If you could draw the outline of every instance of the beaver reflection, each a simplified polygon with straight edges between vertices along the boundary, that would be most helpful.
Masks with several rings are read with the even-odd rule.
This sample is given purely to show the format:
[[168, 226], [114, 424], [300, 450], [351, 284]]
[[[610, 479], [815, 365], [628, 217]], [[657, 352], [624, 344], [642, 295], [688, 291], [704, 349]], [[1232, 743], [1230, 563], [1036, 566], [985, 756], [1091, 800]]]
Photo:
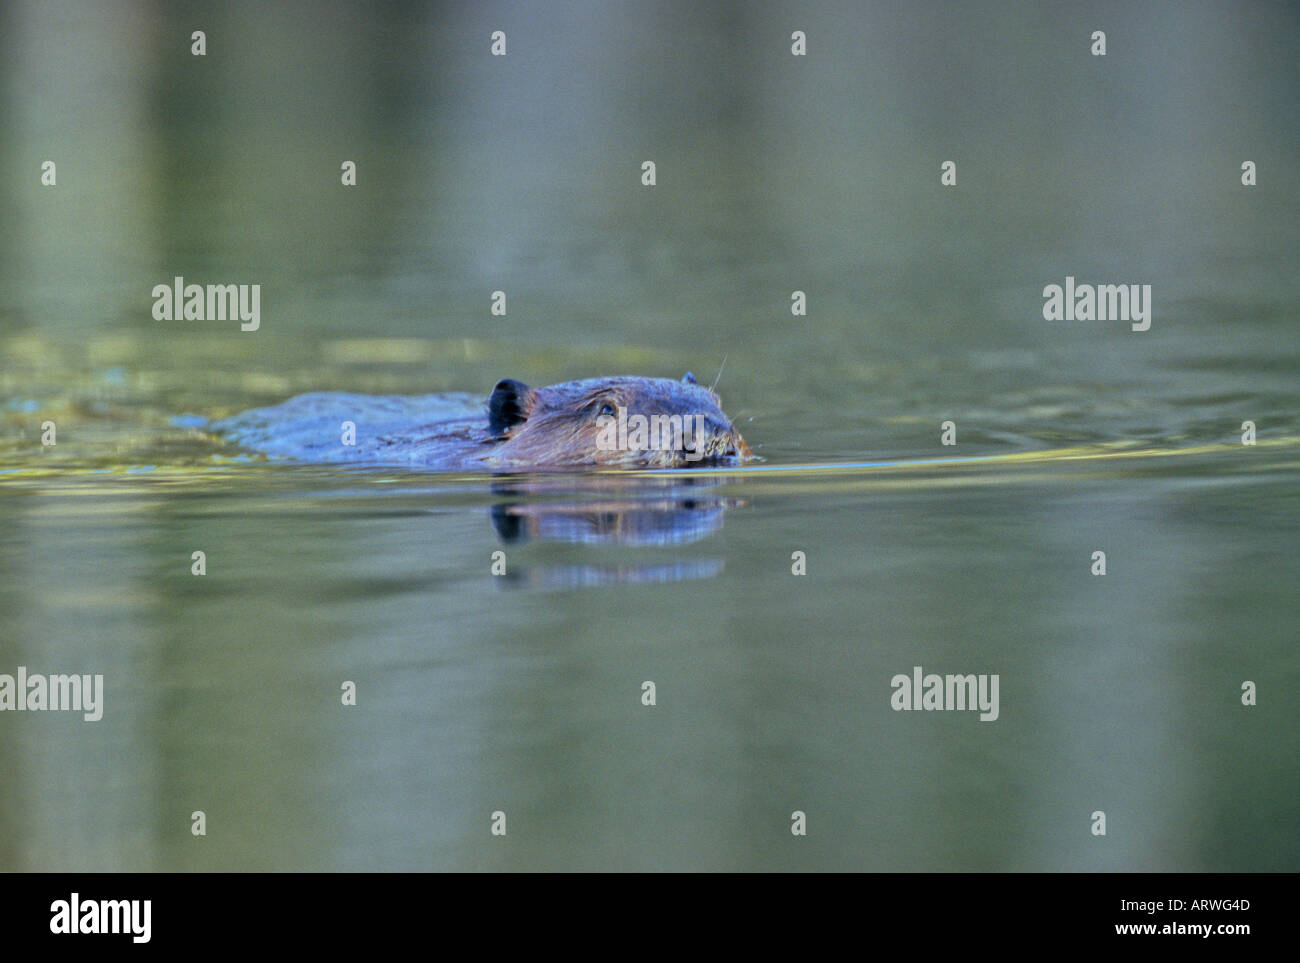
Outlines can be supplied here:
[[[493, 527], [504, 543], [518, 545], [533, 539], [586, 544], [663, 548], [691, 544], [707, 538], [722, 527], [725, 510], [745, 504], [743, 500], [709, 491], [721, 482], [702, 477], [629, 479], [616, 476], [588, 476], [576, 485], [573, 478], [511, 478], [493, 483], [492, 492], [507, 499], [491, 507]], [[553, 587], [593, 586], [632, 582], [664, 582], [714, 577], [723, 571], [720, 559], [697, 558], [659, 559], [642, 562], [594, 563], [536, 566], [516, 559], [500, 582], [505, 584]]]

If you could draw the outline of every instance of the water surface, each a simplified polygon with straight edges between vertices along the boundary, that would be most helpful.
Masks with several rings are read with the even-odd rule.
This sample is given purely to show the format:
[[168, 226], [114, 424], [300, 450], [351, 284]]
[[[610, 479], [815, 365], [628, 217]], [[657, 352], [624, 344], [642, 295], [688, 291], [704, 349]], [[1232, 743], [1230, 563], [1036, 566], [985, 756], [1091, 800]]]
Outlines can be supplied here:
[[[42, 4], [0, 13], [5, 169], [59, 159], [57, 188], [9, 175], [0, 189], [0, 671], [103, 673], [106, 713], [96, 724], [69, 713], [0, 713], [0, 868], [23, 870], [768, 869], [975, 870], [1296, 870], [1300, 416], [1295, 155], [1295, 10], [1279, 5], [1106, 8], [1112, 51], [1104, 64], [1077, 55], [1091, 26], [1069, 11], [1015, 5], [934, 15], [905, 5], [827, 5], [795, 12], [815, 45], [804, 63], [789, 57], [790, 12], [763, 5], [447, 9], [409, 4], [321, 17], [293, 5], [224, 5], [190, 11], [129, 5], [58, 17]], [[270, 463], [207, 435], [202, 422], [318, 389], [413, 395], [626, 373], [712, 380], [725, 358], [718, 393], [761, 461], [740, 471], [477, 477]], [[262, 326], [153, 320], [151, 288], [178, 275], [197, 282], [262, 284]], [[1153, 285], [1153, 326], [1042, 320], [1042, 288], [1065, 279]], [[999, 675], [1000, 715], [891, 710], [892, 677], [924, 671]], [[503, 23], [512, 45], [503, 63], [485, 57], [487, 35]], [[196, 16], [211, 35], [206, 60], [188, 54]], [[958, 189], [938, 187], [939, 162], [957, 158]], [[1260, 184], [1240, 186], [1241, 159], [1258, 160]], [[658, 187], [638, 183], [645, 158], [659, 161]], [[357, 188], [339, 185], [343, 159], [358, 161]], [[491, 291], [508, 292], [506, 317], [489, 313]], [[791, 315], [791, 291], [808, 293], [809, 314]], [[207, 814], [207, 837], [190, 835], [193, 811]]]

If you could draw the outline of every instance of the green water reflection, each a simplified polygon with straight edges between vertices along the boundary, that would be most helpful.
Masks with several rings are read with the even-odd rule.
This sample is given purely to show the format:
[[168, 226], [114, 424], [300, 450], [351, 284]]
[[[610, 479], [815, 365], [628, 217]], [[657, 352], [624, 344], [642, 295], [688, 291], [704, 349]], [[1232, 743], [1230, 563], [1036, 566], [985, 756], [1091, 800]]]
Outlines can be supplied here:
[[[488, 869], [1295, 870], [1300, 506], [1300, 181], [1286, 173], [1297, 144], [1296, 9], [1282, 4], [1122, 5], [1105, 10], [1112, 50], [1104, 62], [1084, 55], [1089, 30], [1072, 9], [1013, 3], [935, 11], [907, 4], [448, 5], [384, 4], [321, 15], [294, 4], [122, 4], [67, 12], [41, 4], [0, 8], [0, 673], [102, 672], [106, 714], [0, 712], [0, 870]], [[763, 460], [749, 471], [663, 476], [497, 479], [268, 464], [205, 434], [202, 421], [320, 389], [386, 394], [489, 390], [503, 376], [539, 385], [602, 374], [714, 375], [724, 408]], [[1153, 285], [1153, 326], [1043, 320], [1041, 290], [1066, 278]], [[999, 674], [1001, 715], [892, 711], [890, 679], [919, 665], [927, 672]], [[261, 284], [261, 323], [153, 320], [151, 289], [180, 275], [197, 283]], [[509, 57], [492, 61], [486, 39], [498, 27], [511, 36]], [[789, 56], [795, 27], [809, 34], [809, 58]], [[939, 187], [940, 162], [958, 163], [957, 188]], [[196, 23], [209, 34], [206, 58], [189, 54]], [[1258, 162], [1258, 185], [1240, 185], [1242, 160]], [[58, 162], [57, 187], [39, 185], [44, 160]], [[655, 188], [640, 185], [643, 160], [659, 164]], [[207, 837], [190, 835], [192, 811], [207, 813]], [[357, 162], [357, 187], [341, 185], [342, 161]], [[792, 811], [807, 813], [808, 836], [790, 834]], [[1093, 811], [1107, 812], [1107, 836], [1088, 832]]]

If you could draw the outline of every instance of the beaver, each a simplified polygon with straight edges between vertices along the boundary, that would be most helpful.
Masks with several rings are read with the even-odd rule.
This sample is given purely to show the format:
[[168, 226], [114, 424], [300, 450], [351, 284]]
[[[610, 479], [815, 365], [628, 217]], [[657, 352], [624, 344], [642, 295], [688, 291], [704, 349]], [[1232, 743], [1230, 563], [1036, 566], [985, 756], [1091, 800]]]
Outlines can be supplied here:
[[275, 406], [251, 410], [211, 425], [213, 431], [246, 448], [272, 456], [321, 463], [342, 462], [401, 465], [439, 471], [512, 471], [559, 468], [668, 468], [741, 464], [754, 454], [722, 410], [719, 396], [688, 373], [680, 380], [627, 376], [584, 379], [535, 389], [515, 379], [499, 380], [485, 404], [470, 394], [443, 394], [414, 397], [392, 397], [323, 392], [301, 395]]

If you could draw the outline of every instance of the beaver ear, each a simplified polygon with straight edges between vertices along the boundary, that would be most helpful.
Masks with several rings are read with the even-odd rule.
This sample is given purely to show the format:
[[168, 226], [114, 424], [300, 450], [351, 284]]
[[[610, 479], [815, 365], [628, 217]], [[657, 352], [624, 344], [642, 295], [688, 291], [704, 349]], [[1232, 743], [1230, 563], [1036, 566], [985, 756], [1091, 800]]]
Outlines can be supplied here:
[[683, 383], [694, 385], [698, 384], [694, 374], [688, 371], [682, 379]]
[[530, 415], [535, 396], [533, 391], [525, 384], [513, 379], [502, 379], [495, 387], [489, 400], [489, 430], [496, 435], [503, 435], [514, 426], [526, 420]]

